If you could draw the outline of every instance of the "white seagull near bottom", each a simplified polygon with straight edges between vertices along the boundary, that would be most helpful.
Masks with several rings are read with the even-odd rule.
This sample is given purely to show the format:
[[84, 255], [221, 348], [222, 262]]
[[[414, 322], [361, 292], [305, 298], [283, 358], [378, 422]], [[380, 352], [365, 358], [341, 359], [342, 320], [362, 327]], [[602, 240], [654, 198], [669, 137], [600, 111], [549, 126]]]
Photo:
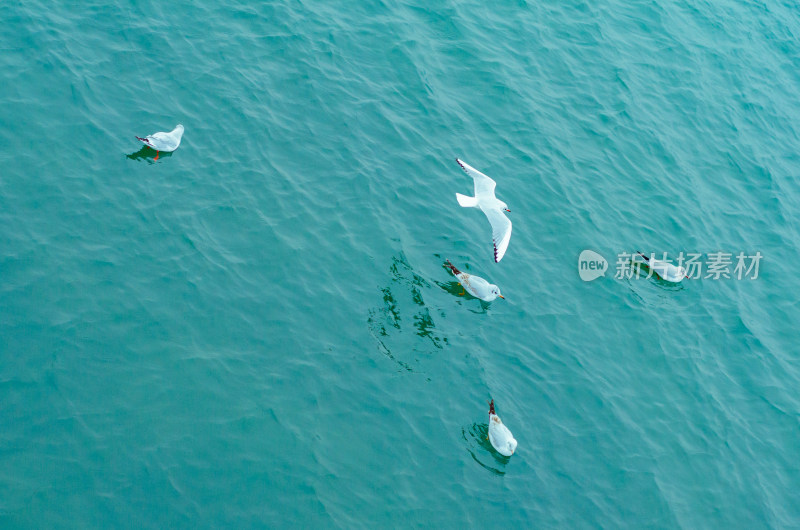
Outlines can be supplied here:
[[447, 266], [458, 279], [462, 287], [472, 295], [487, 302], [491, 302], [498, 297], [505, 299], [497, 286], [480, 277], [476, 276], [460, 271], [447, 259]]
[[492, 234], [494, 246], [494, 254], [495, 262], [499, 262], [506, 252], [510, 239], [512, 228], [512, 224], [503, 211], [510, 212], [505, 202], [498, 200], [495, 196], [496, 182], [489, 177], [457, 158], [457, 162], [465, 172], [473, 178], [475, 197], [469, 197], [456, 193], [457, 200], [462, 207], [479, 207], [487, 217], [492, 227]]
[[157, 151], [155, 159], [157, 161], [160, 151], [169, 152], [175, 151], [179, 147], [184, 131], [183, 125], [179, 124], [170, 132], [157, 132], [143, 138], [136, 136], [137, 139]]
[[510, 457], [514, 452], [517, 447], [517, 442], [510, 431], [502, 422], [495, 412], [493, 400], [490, 403], [488, 437], [493, 447], [500, 453], [505, 456]]
[[650, 269], [660, 278], [666, 281], [676, 283], [681, 282], [684, 278], [688, 278], [687, 271], [683, 267], [679, 267], [671, 263], [653, 258], [651, 258], [638, 251], [637, 254], [643, 258]]

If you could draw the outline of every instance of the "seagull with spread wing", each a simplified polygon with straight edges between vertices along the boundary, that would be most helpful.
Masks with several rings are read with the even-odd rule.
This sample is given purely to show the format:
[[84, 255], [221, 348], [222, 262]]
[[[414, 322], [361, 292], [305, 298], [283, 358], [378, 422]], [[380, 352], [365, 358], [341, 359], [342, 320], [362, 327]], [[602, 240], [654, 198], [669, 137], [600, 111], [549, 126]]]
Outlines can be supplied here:
[[457, 162], [465, 172], [473, 178], [475, 198], [456, 193], [457, 200], [462, 207], [476, 207], [481, 209], [487, 217], [492, 227], [495, 262], [499, 262], [507, 250], [511, 235], [512, 224], [503, 211], [510, 212], [505, 202], [498, 200], [495, 195], [496, 182], [489, 177], [457, 158]]

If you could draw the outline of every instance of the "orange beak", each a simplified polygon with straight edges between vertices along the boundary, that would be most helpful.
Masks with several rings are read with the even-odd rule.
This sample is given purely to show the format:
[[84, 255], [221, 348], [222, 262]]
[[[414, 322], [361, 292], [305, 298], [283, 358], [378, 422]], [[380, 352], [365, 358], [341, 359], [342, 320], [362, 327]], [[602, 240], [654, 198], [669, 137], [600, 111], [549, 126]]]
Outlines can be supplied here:
[[505, 211], [506, 211], [510, 213], [511, 211], [511, 210], [506, 208]]
[[498, 294], [499, 297], [503, 299], [504, 299], [506, 298], [502, 295]]

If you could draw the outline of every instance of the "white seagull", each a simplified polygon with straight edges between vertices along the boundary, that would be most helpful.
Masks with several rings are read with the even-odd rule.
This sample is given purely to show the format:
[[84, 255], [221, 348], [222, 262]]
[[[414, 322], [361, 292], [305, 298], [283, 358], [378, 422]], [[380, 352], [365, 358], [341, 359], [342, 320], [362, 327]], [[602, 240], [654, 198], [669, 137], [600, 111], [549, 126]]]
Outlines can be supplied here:
[[490, 403], [488, 437], [493, 447], [501, 454], [507, 457], [512, 456], [517, 446], [517, 442], [510, 431], [502, 422], [495, 412], [493, 400]]
[[637, 250], [637, 254], [643, 258], [650, 269], [660, 278], [666, 281], [676, 283], [680, 282], [685, 278], [689, 278], [686, 269], [665, 261], [650, 258]]
[[459, 271], [448, 259], [446, 264], [459, 281], [461, 286], [472, 295], [487, 302], [491, 302], [498, 297], [505, 299], [497, 286], [480, 277]]
[[510, 239], [512, 228], [512, 223], [503, 212], [510, 212], [505, 202], [498, 200], [495, 196], [496, 182], [489, 177], [457, 158], [457, 162], [465, 172], [473, 178], [475, 197], [469, 197], [456, 193], [457, 200], [462, 207], [479, 207], [487, 217], [492, 227], [495, 262], [499, 262], [506, 252]]
[[184, 131], [183, 125], [179, 124], [170, 132], [157, 132], [143, 138], [136, 136], [137, 139], [157, 151], [155, 159], [157, 161], [160, 151], [169, 152], [175, 151], [179, 147]]

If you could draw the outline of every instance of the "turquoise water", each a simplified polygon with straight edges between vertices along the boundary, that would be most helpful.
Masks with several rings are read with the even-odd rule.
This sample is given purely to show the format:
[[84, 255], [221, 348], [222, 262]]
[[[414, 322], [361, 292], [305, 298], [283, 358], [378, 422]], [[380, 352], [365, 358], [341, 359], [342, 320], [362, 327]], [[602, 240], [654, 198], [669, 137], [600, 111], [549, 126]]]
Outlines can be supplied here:
[[[34, 1], [0, 5], [0, 404], [0, 527], [464, 527], [754, 528], [800, 526], [798, 290], [800, 183], [800, 11], [786, 2], [623, 1], [497, 2], [87, 2], [79, 5]], [[635, 251], [762, 253], [757, 280], [687, 280], [676, 287], [657, 280], [614, 278], [615, 255]], [[470, 193], [471, 181], [453, 161], [458, 156], [494, 178], [515, 226], [510, 248], [499, 265], [492, 262], [488, 224], [480, 212], [458, 208], [454, 192]], [[499, 285], [507, 299], [487, 304], [462, 296], [441, 263], [446, 259]], [[497, 455], [485, 440], [489, 398], [520, 443], [510, 460]], [[156, 160], [133, 137], [185, 125], [181, 148]], [[610, 273], [588, 284], [578, 276], [577, 257], [586, 248], [609, 259]]]

